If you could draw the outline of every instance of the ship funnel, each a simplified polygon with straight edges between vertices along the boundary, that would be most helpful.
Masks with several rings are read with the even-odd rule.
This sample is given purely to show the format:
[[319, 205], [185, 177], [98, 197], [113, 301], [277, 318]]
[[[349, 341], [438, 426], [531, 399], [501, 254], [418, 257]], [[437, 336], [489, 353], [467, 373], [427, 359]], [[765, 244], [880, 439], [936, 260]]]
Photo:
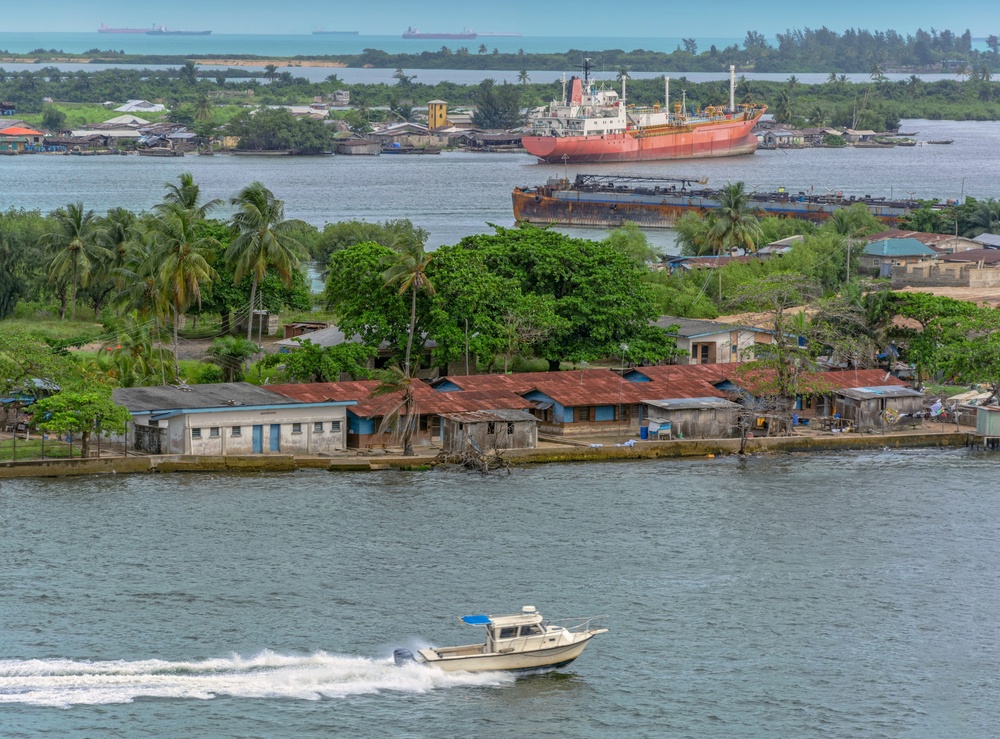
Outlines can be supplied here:
[[582, 83], [580, 79], [574, 76], [570, 81], [570, 104], [577, 105], [582, 104]]

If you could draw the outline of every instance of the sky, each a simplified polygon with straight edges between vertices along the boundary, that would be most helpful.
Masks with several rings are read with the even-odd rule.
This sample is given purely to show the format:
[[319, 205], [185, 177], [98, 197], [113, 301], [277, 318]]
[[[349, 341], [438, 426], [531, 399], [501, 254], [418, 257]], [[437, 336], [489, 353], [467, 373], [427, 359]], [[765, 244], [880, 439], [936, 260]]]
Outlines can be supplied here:
[[894, 29], [903, 34], [912, 33], [917, 27], [953, 30], [959, 34], [968, 27], [976, 37], [1000, 32], [1000, 4], [994, 0], [969, 0], [959, 3], [942, 3], [935, 0], [884, 0], [878, 3], [867, 0], [750, 2], [746, 0], [636, 0], [624, 4], [602, 0], [517, 0], [416, 3], [411, 0], [381, 0], [371, 3], [319, 0], [181, 0], [153, 4], [130, 0], [95, 0], [86, 4], [75, 0], [46, 0], [44, 13], [6, 13], [3, 21], [4, 31], [90, 31], [99, 25], [144, 27], [159, 24], [175, 28], [211, 28], [217, 33], [308, 33], [317, 28], [351, 30], [371, 35], [398, 35], [412, 25], [423, 31], [454, 32], [468, 27], [478, 31], [519, 32], [526, 36], [649, 37], [741, 38], [750, 28], [770, 36], [785, 29], [826, 26], [839, 32], [850, 26], [872, 30]]

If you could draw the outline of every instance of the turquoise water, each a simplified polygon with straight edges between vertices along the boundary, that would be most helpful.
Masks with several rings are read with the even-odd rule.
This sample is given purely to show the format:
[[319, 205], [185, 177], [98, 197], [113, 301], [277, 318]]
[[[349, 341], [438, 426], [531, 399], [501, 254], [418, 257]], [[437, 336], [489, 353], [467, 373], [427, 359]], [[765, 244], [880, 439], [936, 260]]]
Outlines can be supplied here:
[[[0, 489], [0, 733], [6, 737], [183, 736], [773, 737], [990, 736], [996, 728], [1000, 546], [995, 454], [960, 451], [907, 451], [765, 458], [541, 466], [499, 480], [449, 473], [303, 473], [253, 476], [179, 475], [4, 481]], [[511, 611], [529, 602], [553, 617], [608, 614], [611, 632], [594, 640], [580, 660], [559, 674], [523, 677], [441, 675], [420, 667], [396, 668], [390, 662], [392, 647], [472, 642], [477, 631], [456, 621], [462, 613]]]

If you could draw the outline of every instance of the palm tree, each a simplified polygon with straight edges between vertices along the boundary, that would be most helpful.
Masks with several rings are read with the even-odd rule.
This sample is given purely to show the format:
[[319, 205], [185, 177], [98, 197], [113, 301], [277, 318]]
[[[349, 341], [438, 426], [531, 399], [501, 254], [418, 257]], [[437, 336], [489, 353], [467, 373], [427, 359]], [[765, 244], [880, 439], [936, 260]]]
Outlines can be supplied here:
[[208, 350], [209, 361], [218, 366], [222, 370], [224, 382], [237, 382], [243, 380], [243, 368], [244, 362], [258, 351], [258, 346], [246, 338], [233, 336], [224, 336], [216, 339]]
[[530, 78], [527, 70], [523, 69], [518, 72], [517, 80], [520, 84], [525, 85], [530, 82]]
[[385, 407], [379, 410], [382, 420], [379, 427], [379, 433], [385, 433], [394, 427], [400, 436], [404, 449], [403, 456], [414, 456], [412, 438], [417, 419], [417, 405], [413, 390], [414, 380], [408, 373], [397, 366], [392, 366], [379, 373], [380, 384], [371, 392], [371, 397], [375, 397], [391, 395]]
[[214, 199], [199, 206], [200, 194], [200, 186], [196, 184], [191, 173], [184, 172], [178, 176], [179, 184], [165, 183], [163, 188], [168, 192], [164, 195], [163, 203], [155, 205], [153, 210], [162, 211], [168, 211], [173, 210], [175, 206], [192, 211], [197, 218], [204, 218], [208, 212], [222, 204], [221, 199]]
[[92, 210], [85, 211], [82, 202], [77, 202], [56, 210], [51, 216], [56, 229], [46, 237], [47, 245], [52, 250], [52, 257], [49, 265], [50, 279], [64, 279], [71, 274], [72, 285], [71, 308], [71, 320], [75, 320], [76, 297], [79, 286], [86, 286], [89, 282], [92, 269], [106, 251], [99, 243], [96, 217]]
[[837, 72], [830, 72], [827, 78], [827, 83], [831, 84], [835, 84], [837, 81]]
[[616, 81], [620, 83], [627, 80], [631, 79], [628, 67], [623, 67], [619, 68], [617, 72]]
[[485, 44], [481, 44], [478, 49], [478, 54], [482, 55], [487, 53], [488, 49], [486, 45]]
[[793, 117], [792, 102], [791, 96], [787, 89], [781, 89], [778, 94], [775, 101], [773, 113], [773, 118], [776, 122], [787, 123], [791, 122]]
[[284, 220], [284, 202], [276, 199], [271, 191], [259, 182], [255, 181], [243, 189], [230, 203], [238, 208], [231, 225], [237, 235], [226, 251], [225, 258], [234, 271], [235, 282], [238, 283], [249, 273], [252, 277], [248, 319], [247, 340], [252, 337], [252, 320], [257, 288], [269, 269], [275, 269], [286, 286], [290, 285], [292, 275], [299, 267], [301, 257], [305, 256], [305, 250], [292, 235], [292, 231], [303, 223], [298, 220]]
[[269, 82], [273, 83], [277, 76], [277, 66], [272, 63], [265, 65], [263, 77]]
[[199, 121], [204, 121], [212, 119], [213, 108], [212, 103], [208, 96], [202, 93], [197, 99], [195, 105], [195, 119]]
[[995, 234], [1000, 234], [1000, 200], [989, 199], [977, 202], [974, 210], [968, 220], [969, 226], [966, 230], [964, 235], [968, 237], [974, 237], [984, 233]]
[[436, 292], [425, 271], [434, 256], [425, 252], [421, 240], [412, 235], [406, 235], [396, 240], [393, 247], [397, 253], [391, 266], [383, 273], [382, 277], [386, 285], [399, 285], [399, 294], [411, 291], [411, 313], [404, 367], [405, 377], [411, 377], [410, 359], [415, 330], [417, 294], [420, 289], [432, 295]]
[[791, 76], [787, 78], [786, 83], [787, 86], [790, 91], [794, 90], [799, 83], [799, 81], [795, 75], [791, 75]]
[[199, 228], [199, 220], [194, 211], [175, 205], [162, 211], [152, 224], [155, 249], [153, 260], [157, 266], [156, 275], [157, 285], [161, 294], [171, 305], [173, 316], [173, 339], [175, 380], [180, 378], [178, 359], [178, 332], [180, 319], [184, 311], [192, 305], [201, 303], [202, 287], [218, 277], [209, 262], [219, 245], [216, 239], [203, 235]]
[[880, 64], [876, 62], [872, 66], [870, 72], [870, 77], [873, 81], [880, 82], [887, 80], [884, 71]]
[[714, 245], [717, 254], [734, 247], [739, 247], [746, 253], [755, 250], [757, 242], [762, 238], [759, 222], [751, 207], [750, 194], [746, 191], [744, 183], [740, 182], [728, 183], [717, 192], [716, 199], [719, 204], [716, 221], [709, 233], [709, 241]]

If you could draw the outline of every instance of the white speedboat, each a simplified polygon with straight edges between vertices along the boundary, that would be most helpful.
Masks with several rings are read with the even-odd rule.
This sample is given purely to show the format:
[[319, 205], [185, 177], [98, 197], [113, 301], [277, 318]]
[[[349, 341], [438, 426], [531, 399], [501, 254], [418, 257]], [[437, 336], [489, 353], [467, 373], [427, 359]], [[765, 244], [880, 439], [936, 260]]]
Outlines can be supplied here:
[[473, 615], [460, 617], [465, 624], [486, 626], [486, 642], [462, 646], [419, 649], [416, 654], [407, 649], [394, 649], [394, 658], [397, 665], [414, 662], [446, 671], [515, 671], [549, 669], [565, 666], [575, 660], [594, 636], [609, 631], [600, 625], [601, 617], [578, 619], [556, 622], [546, 621], [534, 606], [524, 606], [520, 613], [511, 615]]

